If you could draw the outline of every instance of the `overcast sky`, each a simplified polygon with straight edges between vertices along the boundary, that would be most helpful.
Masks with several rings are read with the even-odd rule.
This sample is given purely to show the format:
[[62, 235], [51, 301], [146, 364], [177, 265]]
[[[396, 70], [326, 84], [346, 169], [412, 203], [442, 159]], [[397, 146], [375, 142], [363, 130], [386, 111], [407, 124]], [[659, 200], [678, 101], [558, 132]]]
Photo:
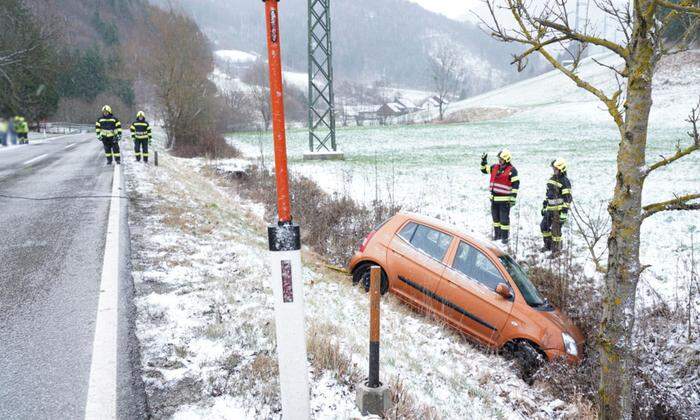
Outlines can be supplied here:
[[[488, 9], [482, 0], [406, 0], [415, 3], [430, 11], [442, 14], [450, 18], [458, 20], [467, 20], [478, 23], [478, 19], [473, 15], [475, 13], [485, 18], [488, 17]], [[606, 35], [612, 39], [616, 39], [619, 35], [615, 33], [612, 21], [609, 19], [604, 23], [603, 15], [595, 6], [592, 0], [580, 0], [581, 8], [581, 19], [584, 20], [587, 14], [591, 21], [596, 26], [598, 34], [602, 32], [605, 27]], [[499, 11], [499, 17], [505, 19], [499, 23], [505, 26], [510, 26], [513, 22], [509, 12], [503, 11]], [[572, 13], [575, 8], [576, 0], [570, 0], [569, 8]], [[617, 3], [626, 4], [627, 0], [618, 0]], [[543, 0], [535, 0], [536, 3], [543, 3]], [[590, 8], [586, 11], [587, 6]]]
[[408, 1], [419, 4], [424, 8], [431, 11], [445, 15], [453, 19], [463, 20], [465, 19], [474, 20], [471, 15], [471, 11], [479, 12], [486, 10], [481, 0], [408, 0]]

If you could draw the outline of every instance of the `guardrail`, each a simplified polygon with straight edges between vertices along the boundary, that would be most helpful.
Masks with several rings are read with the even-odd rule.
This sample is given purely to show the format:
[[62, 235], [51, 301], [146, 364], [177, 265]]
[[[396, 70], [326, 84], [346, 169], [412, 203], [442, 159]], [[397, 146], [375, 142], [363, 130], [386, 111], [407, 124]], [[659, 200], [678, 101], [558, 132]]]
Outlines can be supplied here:
[[64, 122], [46, 122], [39, 125], [39, 132], [50, 134], [71, 134], [86, 133], [94, 131], [95, 127], [89, 124], [80, 124]]

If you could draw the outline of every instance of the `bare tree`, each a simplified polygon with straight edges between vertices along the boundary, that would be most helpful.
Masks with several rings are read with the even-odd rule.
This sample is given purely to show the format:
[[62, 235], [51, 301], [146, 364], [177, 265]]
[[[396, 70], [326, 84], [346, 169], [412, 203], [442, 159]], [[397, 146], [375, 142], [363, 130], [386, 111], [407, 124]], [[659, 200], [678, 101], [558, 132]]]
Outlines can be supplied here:
[[463, 56], [458, 48], [445, 40], [441, 40], [437, 44], [434, 52], [431, 58], [430, 71], [434, 89], [438, 100], [439, 120], [442, 121], [449, 101], [455, 98], [459, 92], [465, 77], [465, 73]]
[[247, 83], [250, 87], [250, 93], [252, 96], [255, 110], [259, 115], [265, 131], [269, 130], [271, 122], [271, 112], [270, 97], [269, 80], [267, 77], [267, 63], [261, 59], [257, 59], [246, 72], [243, 77], [243, 81]]
[[196, 143], [213, 124], [210, 99], [216, 95], [216, 87], [207, 79], [213, 68], [213, 58], [207, 39], [194, 22], [183, 13], [173, 10], [165, 11], [151, 6], [148, 15], [149, 31], [133, 41], [147, 48], [139, 56], [141, 69], [145, 70], [145, 75], [154, 87], [155, 95], [162, 108], [164, 116], [164, 124], [167, 135], [167, 147], [176, 149], [181, 146]]
[[[645, 219], [662, 211], [699, 209], [700, 194], [677, 195], [666, 201], [645, 205], [641, 204], [644, 184], [649, 174], [699, 149], [700, 145], [697, 128], [698, 108], [694, 109], [688, 119], [693, 128], [690, 133], [691, 143], [682, 147], [679, 141], [674, 154], [647, 165], [646, 153], [649, 117], [652, 104], [652, 81], [658, 62], [662, 56], [687, 49], [690, 35], [697, 28], [700, 11], [697, 0], [634, 0], [624, 4], [614, 0], [593, 0], [597, 8], [612, 18], [623, 38], [620, 43], [595, 33], [593, 26], [586, 22], [582, 25], [570, 22], [568, 0], [552, 0], [537, 4], [527, 0], [486, 0], [491, 16], [483, 22], [493, 37], [503, 42], [521, 44], [526, 48], [512, 59], [521, 71], [532, 54], [538, 53], [579, 87], [591, 93], [600, 100], [619, 130], [620, 139], [613, 197], [608, 206], [612, 226], [608, 241], [608, 262], [605, 276], [603, 317], [598, 344], [601, 362], [599, 400], [599, 414], [603, 419], [631, 418], [633, 412], [631, 351], [635, 318], [635, 300], [638, 281], [646, 266], [641, 264], [639, 256], [641, 226]], [[621, 67], [595, 62], [609, 69], [618, 82], [618, 88], [610, 93], [584, 79], [577, 71], [581, 53], [589, 44], [608, 49], [622, 61]], [[686, 16], [695, 16], [686, 34], [674, 42], [666, 42], [665, 35], [670, 24]], [[573, 66], [565, 66], [551, 53], [551, 47], [559, 47], [572, 52]], [[515, 26], [505, 25], [496, 14], [497, 9], [508, 10]], [[581, 44], [581, 48], [566, 48], [573, 42]]]
[[589, 209], [581, 208], [579, 204], [573, 206], [573, 217], [576, 227], [576, 232], [583, 238], [592, 260], [595, 265], [598, 272], [605, 273], [606, 270], [604, 266], [603, 260], [608, 250], [606, 241], [610, 231], [610, 218], [606, 211], [605, 203], [603, 201], [593, 208]]
[[0, 0], [0, 25], [2, 32], [0, 39], [0, 96], [0, 113], [16, 114], [20, 113], [29, 118], [43, 117], [56, 106], [46, 102], [57, 101], [57, 97], [51, 91], [55, 82], [57, 58], [53, 50], [54, 46], [60, 35], [59, 26], [52, 18], [47, 22], [38, 22], [22, 2], [17, 0]]

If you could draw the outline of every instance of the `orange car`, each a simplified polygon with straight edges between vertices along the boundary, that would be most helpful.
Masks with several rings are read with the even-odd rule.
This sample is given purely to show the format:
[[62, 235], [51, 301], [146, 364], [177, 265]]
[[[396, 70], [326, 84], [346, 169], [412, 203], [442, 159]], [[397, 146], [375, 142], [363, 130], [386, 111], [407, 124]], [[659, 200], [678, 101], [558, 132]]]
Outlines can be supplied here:
[[474, 339], [492, 348], [514, 350], [518, 356], [552, 359], [562, 357], [575, 362], [582, 353], [584, 338], [578, 328], [563, 314], [542, 298], [521, 267], [501, 249], [489, 240], [479, 239], [435, 219], [408, 213], [399, 213], [386, 221], [367, 235], [358, 251], [350, 261], [349, 269], [356, 283], [362, 282], [368, 291], [369, 285], [369, 269], [373, 264], [382, 267], [382, 292], [391, 291], [402, 300], [421, 311], [431, 312]]

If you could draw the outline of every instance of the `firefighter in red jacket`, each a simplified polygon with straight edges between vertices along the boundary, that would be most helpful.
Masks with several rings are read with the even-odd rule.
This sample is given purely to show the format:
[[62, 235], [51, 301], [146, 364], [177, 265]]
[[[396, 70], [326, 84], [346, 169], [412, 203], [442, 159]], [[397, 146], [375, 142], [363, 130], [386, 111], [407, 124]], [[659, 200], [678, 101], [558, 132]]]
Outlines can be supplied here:
[[504, 244], [508, 243], [510, 228], [510, 208], [515, 205], [520, 183], [517, 170], [511, 163], [511, 154], [509, 150], [503, 149], [498, 153], [499, 163], [489, 166], [487, 154], [482, 155], [481, 168], [482, 173], [490, 175], [491, 209], [492, 214], [495, 240], [501, 240]]

